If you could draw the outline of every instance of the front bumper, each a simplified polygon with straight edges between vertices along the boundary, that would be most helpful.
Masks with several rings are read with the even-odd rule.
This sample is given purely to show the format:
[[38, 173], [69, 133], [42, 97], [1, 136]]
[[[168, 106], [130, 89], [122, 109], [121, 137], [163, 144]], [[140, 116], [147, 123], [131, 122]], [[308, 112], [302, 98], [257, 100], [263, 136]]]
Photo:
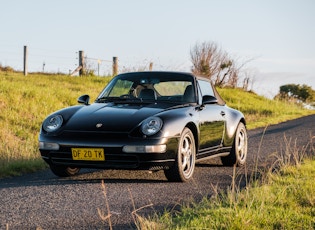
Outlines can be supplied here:
[[[167, 138], [160, 139], [138, 138], [108, 139], [104, 140], [84, 138], [85, 139], [62, 139], [57, 137], [41, 135], [39, 139], [40, 143], [40, 152], [43, 159], [49, 164], [71, 166], [69, 167], [91, 168], [114, 169], [133, 169], [158, 170], [167, 169], [173, 165], [176, 160], [179, 137]], [[105, 156], [105, 161], [95, 161], [73, 160], [71, 148], [103, 148]], [[137, 149], [142, 149], [141, 146], [149, 146], [150, 152], [142, 152], [144, 151], [137, 152]], [[154, 152], [155, 149], [159, 151], [164, 150], [161, 152]], [[162, 148], [153, 146], [166, 146]], [[132, 148], [132, 146], [137, 146], [136, 148]], [[125, 152], [127, 148], [129, 152]]]

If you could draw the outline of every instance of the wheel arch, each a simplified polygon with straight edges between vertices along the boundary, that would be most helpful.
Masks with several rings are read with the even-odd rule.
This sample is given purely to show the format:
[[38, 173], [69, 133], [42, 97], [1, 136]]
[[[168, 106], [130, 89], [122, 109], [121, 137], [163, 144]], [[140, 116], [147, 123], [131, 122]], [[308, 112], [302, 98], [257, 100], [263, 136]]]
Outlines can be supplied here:
[[195, 142], [196, 152], [198, 152], [199, 148], [199, 133], [197, 127], [193, 122], [189, 122], [185, 127], [189, 128], [193, 134], [194, 136]]
[[239, 122], [239, 123], [243, 123], [245, 126], [246, 128], [247, 125], [244, 117], [242, 117]]
[[244, 115], [240, 112], [236, 110], [229, 108], [230, 112], [230, 113], [227, 114], [226, 118], [225, 135], [224, 133], [223, 145], [226, 146], [231, 146], [233, 143], [236, 131], [239, 124], [239, 123], [243, 123], [246, 129], [246, 121]]

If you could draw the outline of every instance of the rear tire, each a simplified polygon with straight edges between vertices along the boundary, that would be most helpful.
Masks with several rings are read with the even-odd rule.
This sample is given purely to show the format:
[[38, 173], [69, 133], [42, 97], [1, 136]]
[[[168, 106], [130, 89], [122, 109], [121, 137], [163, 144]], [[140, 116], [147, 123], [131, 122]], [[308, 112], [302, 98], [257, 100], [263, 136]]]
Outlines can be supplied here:
[[50, 164], [50, 168], [53, 173], [57, 176], [62, 177], [67, 177], [77, 175], [80, 170], [80, 168], [64, 166], [62, 165], [58, 165]]
[[190, 129], [186, 128], [185, 128], [182, 133], [180, 138], [177, 157], [173, 166], [169, 169], [164, 171], [165, 176], [166, 176], [169, 181], [178, 182], [185, 182], [192, 178], [194, 171], [195, 167], [196, 151], [195, 141], [194, 136]]
[[235, 163], [237, 166], [241, 166], [245, 165], [246, 161], [247, 153], [247, 143], [248, 145], [247, 136], [247, 131], [245, 126], [243, 123], [239, 123], [239, 124], [236, 131], [234, 140], [232, 148], [229, 155], [225, 157], [221, 157], [222, 164], [225, 166], [233, 166]]

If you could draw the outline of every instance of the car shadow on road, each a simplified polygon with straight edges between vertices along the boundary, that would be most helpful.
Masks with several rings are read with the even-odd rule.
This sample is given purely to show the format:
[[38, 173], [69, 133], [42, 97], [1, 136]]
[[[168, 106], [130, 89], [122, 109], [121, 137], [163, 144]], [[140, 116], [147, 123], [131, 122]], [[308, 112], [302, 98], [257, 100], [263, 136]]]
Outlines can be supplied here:
[[203, 168], [210, 168], [214, 167], [218, 168], [227, 167], [227, 166], [215, 164], [202, 163], [198, 163], [197, 162], [196, 167]]
[[[38, 172], [24, 175], [11, 178], [0, 179], [0, 189], [6, 188], [17, 187], [41, 186], [54, 185], [66, 185], [70, 184], [91, 183], [101, 183], [102, 179], [108, 183], [163, 183], [167, 182], [166, 178], [158, 172], [156, 173], [146, 173], [147, 175], [143, 172], [129, 171], [125, 171], [117, 170], [115, 175], [111, 177], [113, 173], [111, 169], [108, 175], [107, 170], [82, 170], [78, 175], [71, 177], [61, 178], [56, 176], [52, 174], [50, 170], [46, 170]], [[154, 175], [159, 173], [161, 175]]]
[[[0, 179], [0, 189], [6, 188], [17, 187], [41, 186], [54, 185], [63, 185], [74, 184], [87, 183], [85, 184], [100, 183], [103, 179], [108, 184], [115, 184], [119, 183], [124, 184], [133, 184], [137, 183], [141, 184], [164, 183], [175, 183], [173, 182], [168, 182], [165, 176], [163, 171], [151, 172], [147, 171], [135, 170], [113, 170], [91, 169], [82, 169], [78, 175], [71, 177], [61, 178], [54, 175], [50, 170], [46, 170], [15, 177], [10, 178]], [[196, 164], [196, 169], [216, 168], [220, 168], [225, 167], [215, 162], [205, 162], [200, 162]]]

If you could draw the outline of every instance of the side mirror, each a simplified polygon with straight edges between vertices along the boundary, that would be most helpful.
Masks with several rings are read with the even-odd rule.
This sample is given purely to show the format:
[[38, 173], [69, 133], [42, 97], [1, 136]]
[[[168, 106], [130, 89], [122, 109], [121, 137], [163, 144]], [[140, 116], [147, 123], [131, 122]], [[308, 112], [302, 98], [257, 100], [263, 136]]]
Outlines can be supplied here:
[[217, 98], [213, 96], [209, 95], [204, 95], [206, 96], [203, 96], [202, 100], [202, 104], [217, 104], [218, 102]]
[[88, 95], [83, 95], [78, 98], [78, 103], [86, 105], [89, 105], [90, 96]]

